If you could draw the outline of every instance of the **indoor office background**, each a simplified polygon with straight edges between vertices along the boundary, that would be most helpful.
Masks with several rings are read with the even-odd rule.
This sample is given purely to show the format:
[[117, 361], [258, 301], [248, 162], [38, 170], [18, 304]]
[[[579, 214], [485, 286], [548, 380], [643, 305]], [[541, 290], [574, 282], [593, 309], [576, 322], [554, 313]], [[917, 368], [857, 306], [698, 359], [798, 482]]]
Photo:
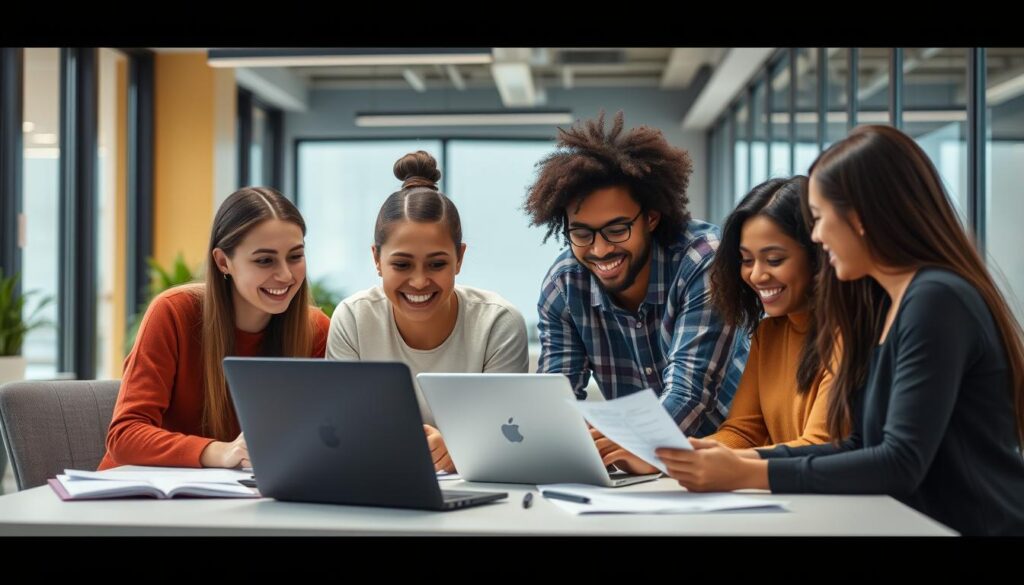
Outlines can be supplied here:
[[543, 275], [563, 246], [560, 241], [542, 242], [544, 230], [530, 226], [521, 206], [537, 162], [553, 149], [556, 126], [624, 109], [627, 127], [644, 124], [661, 129], [672, 144], [688, 150], [695, 164], [688, 195], [693, 216], [719, 224], [748, 188], [770, 177], [804, 173], [819, 152], [859, 123], [893, 124], [914, 136], [937, 164], [966, 227], [972, 230], [1020, 316], [1024, 290], [1024, 260], [1015, 221], [1024, 215], [1019, 189], [1024, 179], [1024, 48], [673, 48], [391, 49], [301, 50], [0, 48], [0, 263], [5, 275], [19, 272], [29, 311], [44, 297], [52, 300], [40, 313], [51, 325], [32, 330], [25, 339], [26, 379], [117, 379], [138, 318], [152, 294], [151, 263], [170, 271], [177, 260], [195, 276], [201, 274], [212, 215], [223, 198], [242, 185], [270, 185], [295, 200], [306, 219], [309, 278], [338, 298], [378, 283], [370, 255], [373, 225], [380, 203], [400, 185], [390, 170], [398, 156], [420, 148], [436, 156], [443, 174], [440, 188], [458, 204], [468, 250], [458, 282], [498, 291], [520, 309], [527, 321], [534, 360], [537, 348], [535, 303]]
[[1019, 253], [1022, 242], [1018, 223], [1024, 215], [1024, 82], [1024, 48], [798, 48], [778, 50], [729, 101], [708, 131], [708, 205], [710, 221], [720, 224], [740, 198], [753, 186], [769, 178], [806, 172], [817, 154], [860, 124], [889, 124], [901, 129], [916, 139], [936, 165], [964, 225], [971, 231], [1020, 320], [1024, 317], [1024, 257]]

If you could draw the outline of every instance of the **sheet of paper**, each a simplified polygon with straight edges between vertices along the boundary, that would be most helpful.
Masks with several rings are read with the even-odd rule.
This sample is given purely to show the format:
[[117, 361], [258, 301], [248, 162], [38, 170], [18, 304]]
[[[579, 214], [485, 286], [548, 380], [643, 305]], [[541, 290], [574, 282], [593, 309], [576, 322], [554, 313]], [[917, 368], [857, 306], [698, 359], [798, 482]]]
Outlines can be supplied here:
[[541, 494], [548, 490], [589, 498], [590, 503], [578, 503], [560, 499], [544, 498], [573, 515], [608, 513], [674, 514], [683, 513], [702, 513], [738, 509], [787, 511], [787, 503], [764, 498], [732, 493], [691, 493], [680, 488], [662, 491], [624, 491], [620, 488], [609, 488], [579, 484], [548, 484], [537, 486]]
[[457, 473], [450, 473], [446, 471], [437, 471], [436, 473], [438, 481], [447, 481], [462, 480], [461, 476]]
[[57, 475], [56, 479], [61, 483], [70, 496], [77, 498], [99, 493], [106, 494], [123, 494], [128, 495], [134, 493], [138, 494], [145, 493], [153, 488], [146, 482], [118, 480], [93, 481], [82, 478], [75, 479], [64, 475]]
[[574, 405], [580, 410], [585, 419], [609, 439], [667, 474], [666, 466], [655, 455], [655, 450], [662, 447], [682, 449], [693, 449], [689, 442], [661, 404], [651, 388], [624, 397], [604, 402], [573, 401]]

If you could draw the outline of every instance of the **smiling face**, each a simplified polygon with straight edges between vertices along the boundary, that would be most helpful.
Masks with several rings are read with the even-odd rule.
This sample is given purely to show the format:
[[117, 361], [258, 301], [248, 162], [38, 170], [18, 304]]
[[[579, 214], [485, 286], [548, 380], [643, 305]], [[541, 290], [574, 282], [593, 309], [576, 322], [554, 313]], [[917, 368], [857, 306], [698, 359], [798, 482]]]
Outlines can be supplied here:
[[387, 240], [379, 249], [373, 247], [374, 261], [382, 277], [382, 288], [390, 301], [399, 320], [411, 322], [429, 322], [442, 312], [447, 315], [450, 310], [455, 283], [455, 277], [461, 269], [461, 259], [465, 249], [465, 243], [457, 250], [447, 225], [443, 222], [429, 222], [400, 221], [392, 225]]
[[809, 254], [803, 246], [784, 232], [774, 221], [763, 215], [757, 215], [747, 220], [742, 226], [740, 246], [741, 260], [741, 278], [757, 293], [766, 314], [773, 317], [782, 316], [806, 309], [812, 277]]
[[636, 296], [636, 292], [645, 293], [648, 280], [637, 278], [648, 271], [652, 242], [652, 233], [660, 217], [657, 211], [641, 212], [641, 207], [624, 186], [613, 186], [594, 191], [579, 201], [572, 202], [566, 209], [570, 234], [577, 230], [587, 238], [586, 229], [603, 230], [614, 239], [629, 237], [621, 242], [610, 243], [600, 232], [593, 235], [593, 241], [586, 246], [570, 245], [578, 262], [595, 276], [603, 288], [615, 297]]
[[236, 316], [236, 325], [243, 330], [258, 331], [265, 327], [271, 315], [284, 313], [303, 284], [306, 273], [306, 263], [304, 253], [304, 239], [301, 228], [293, 223], [276, 219], [269, 219], [253, 227], [235, 248], [231, 257], [219, 248], [213, 250], [214, 261], [221, 272], [230, 276]]
[[833, 268], [838, 279], [846, 281], [856, 280], [869, 274], [871, 263], [871, 255], [864, 237], [864, 229], [857, 214], [852, 211], [847, 214], [841, 213], [824, 195], [819, 184], [812, 174], [808, 191], [808, 206], [814, 223], [811, 234], [811, 240], [822, 245], [828, 256], [828, 261]]

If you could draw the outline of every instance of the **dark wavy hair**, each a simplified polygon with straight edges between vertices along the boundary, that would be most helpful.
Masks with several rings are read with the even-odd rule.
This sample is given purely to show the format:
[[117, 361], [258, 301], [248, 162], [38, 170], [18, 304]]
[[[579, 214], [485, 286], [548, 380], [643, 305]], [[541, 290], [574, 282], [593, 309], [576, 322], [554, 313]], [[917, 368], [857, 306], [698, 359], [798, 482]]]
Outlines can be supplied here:
[[[798, 175], [788, 179], [771, 179], [756, 186], [745, 196], [725, 221], [721, 240], [710, 269], [712, 301], [726, 323], [735, 327], [743, 327], [753, 334], [765, 312], [760, 298], [741, 278], [742, 256], [740, 250], [742, 228], [749, 219], [759, 216], [766, 217], [788, 236], [800, 244], [807, 253], [811, 278], [808, 296], [813, 299], [815, 286], [814, 280], [823, 261], [823, 251], [813, 244], [802, 214], [801, 199], [808, 186], [807, 176]], [[809, 311], [809, 328], [801, 351], [797, 377], [798, 393], [807, 393], [824, 370], [816, 344], [817, 326], [813, 311]]]
[[616, 113], [611, 130], [605, 132], [603, 109], [595, 120], [579, 121], [567, 131], [559, 127], [556, 151], [537, 163], [538, 175], [534, 184], [529, 187], [524, 209], [531, 218], [531, 225], [548, 227], [544, 240], [561, 233], [565, 243], [567, 221], [566, 206], [600, 189], [615, 186], [624, 186], [643, 209], [660, 211], [661, 218], [653, 233], [654, 238], [663, 245], [668, 245], [683, 231], [690, 219], [686, 192], [693, 165], [688, 152], [669, 144], [660, 130], [642, 125], [623, 133], [624, 120], [622, 111]]

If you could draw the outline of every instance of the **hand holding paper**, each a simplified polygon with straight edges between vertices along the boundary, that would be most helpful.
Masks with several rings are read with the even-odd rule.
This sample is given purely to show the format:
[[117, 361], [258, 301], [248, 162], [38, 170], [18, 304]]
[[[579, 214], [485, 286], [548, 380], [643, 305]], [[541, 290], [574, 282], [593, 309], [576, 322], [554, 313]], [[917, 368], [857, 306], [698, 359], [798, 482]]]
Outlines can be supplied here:
[[603, 402], [572, 401], [590, 424], [596, 428], [609, 439], [666, 474], [667, 469], [662, 461], [656, 457], [655, 450], [661, 447], [692, 450], [692, 446], [662, 406], [651, 389], [648, 389], [625, 397]]

